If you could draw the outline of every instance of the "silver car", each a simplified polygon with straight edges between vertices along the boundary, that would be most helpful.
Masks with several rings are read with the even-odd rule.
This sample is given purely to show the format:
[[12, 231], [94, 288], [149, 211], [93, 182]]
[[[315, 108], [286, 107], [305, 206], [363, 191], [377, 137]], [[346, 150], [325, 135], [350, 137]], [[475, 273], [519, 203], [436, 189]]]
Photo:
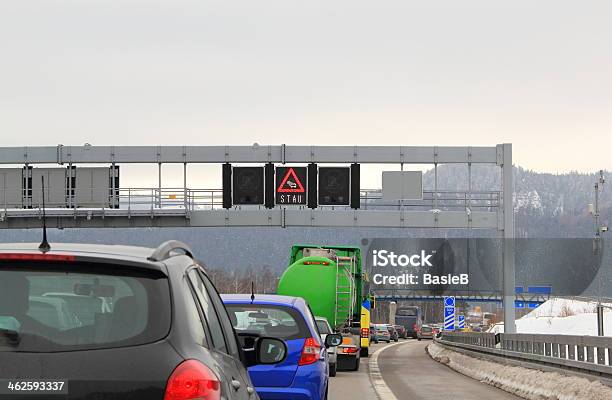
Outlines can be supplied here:
[[[329, 364], [329, 376], [333, 377], [336, 376], [337, 369], [337, 365], [338, 347], [330, 347], [327, 348]], [[315, 317], [316, 323], [321, 337], [324, 343], [327, 335], [333, 333], [333, 331], [327, 319], [323, 317]]]

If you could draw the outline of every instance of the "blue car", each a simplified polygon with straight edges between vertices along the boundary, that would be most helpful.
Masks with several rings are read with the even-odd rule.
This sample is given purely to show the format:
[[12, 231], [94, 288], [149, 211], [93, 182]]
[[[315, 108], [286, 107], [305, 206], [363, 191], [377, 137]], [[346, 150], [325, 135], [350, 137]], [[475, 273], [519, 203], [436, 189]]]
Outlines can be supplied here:
[[[301, 298], [275, 295], [255, 295], [253, 302], [250, 295], [221, 295], [240, 341], [247, 337], [242, 334], [255, 334], [282, 339], [287, 343], [288, 353], [285, 361], [274, 365], [259, 365], [248, 368], [248, 372], [258, 394], [262, 400], [327, 400], [329, 373], [326, 346], [319, 334], [314, 317], [305, 300]], [[338, 345], [342, 340], [340, 335], [331, 335], [339, 338], [326, 337], [327, 346]], [[249, 343], [243, 343], [247, 348]]]

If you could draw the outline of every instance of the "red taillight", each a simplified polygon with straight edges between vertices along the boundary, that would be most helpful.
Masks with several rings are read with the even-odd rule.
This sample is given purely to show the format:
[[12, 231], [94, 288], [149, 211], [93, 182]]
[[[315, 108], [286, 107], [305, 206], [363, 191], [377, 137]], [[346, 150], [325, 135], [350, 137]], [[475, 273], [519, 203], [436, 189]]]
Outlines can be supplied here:
[[342, 352], [346, 354], [352, 354], [357, 353], [358, 349], [357, 347], [353, 346], [349, 347], [346, 347], [342, 348]]
[[329, 262], [321, 261], [304, 261], [303, 264], [306, 265], [329, 265]]
[[0, 253], [0, 260], [23, 261], [55, 261], [72, 262], [76, 260], [76, 257], [72, 255], [54, 254], [25, 253]]
[[320, 352], [321, 346], [317, 340], [313, 338], [306, 338], [304, 345], [298, 365], [300, 366], [305, 365], [312, 364], [318, 361]]
[[369, 338], [369, 336], [370, 332], [368, 328], [362, 328], [361, 331], [361, 337], [364, 338]]
[[176, 367], [167, 382], [164, 400], [221, 400], [221, 393], [220, 382], [214, 373], [207, 367], [198, 361], [194, 360], [187, 360]]

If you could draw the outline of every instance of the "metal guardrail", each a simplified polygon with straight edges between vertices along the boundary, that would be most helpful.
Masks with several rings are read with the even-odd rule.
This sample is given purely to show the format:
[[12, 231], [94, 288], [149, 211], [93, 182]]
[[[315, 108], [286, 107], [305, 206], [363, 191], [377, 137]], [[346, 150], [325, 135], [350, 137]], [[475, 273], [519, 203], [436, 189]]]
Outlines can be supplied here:
[[612, 378], [612, 337], [582, 336], [565, 335], [485, 333], [469, 332], [444, 332], [435, 340], [441, 344], [492, 355], [535, 363], [551, 365], [565, 369], [578, 371], [607, 378]]
[[461, 344], [466, 344], [476, 346], [484, 347], [492, 349], [496, 348], [496, 333], [465, 332], [442, 332], [441, 336], [441, 340]]
[[[129, 209], [172, 209], [181, 208], [188, 211], [222, 209], [223, 189], [161, 188], [119, 188], [115, 189], [89, 187], [85, 188], [74, 188], [59, 199], [51, 199], [47, 196], [47, 209], [61, 208], [65, 209], [90, 208], [106, 209], [110, 208]], [[427, 190], [423, 192], [423, 198], [415, 200], [391, 201], [382, 200], [382, 191], [378, 189], [369, 189], [360, 191], [361, 208], [368, 210], [411, 210], [434, 211], [438, 210], [449, 211], [482, 211], [495, 212], [500, 206], [500, 192], [494, 191], [478, 192]], [[5, 210], [36, 209], [41, 208], [40, 200], [30, 198], [26, 207], [22, 203], [8, 202], [5, 194], [10, 190], [5, 188], [0, 191], [0, 209]], [[79, 204], [79, 198], [93, 197], [92, 192], [100, 203], [94, 206], [91, 201], [86, 204]], [[350, 206], [327, 206], [319, 205], [323, 209], [345, 209], [350, 210]], [[233, 206], [239, 209], [263, 208], [263, 205]]]

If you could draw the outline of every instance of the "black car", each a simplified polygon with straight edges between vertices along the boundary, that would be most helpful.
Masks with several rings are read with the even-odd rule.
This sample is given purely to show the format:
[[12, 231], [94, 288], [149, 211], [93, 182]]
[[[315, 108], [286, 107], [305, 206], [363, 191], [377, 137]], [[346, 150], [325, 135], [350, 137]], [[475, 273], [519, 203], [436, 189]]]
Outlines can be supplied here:
[[36, 245], [0, 244], [0, 398], [38, 399], [47, 398], [75, 399], [160, 400], [206, 399], [249, 400], [258, 399], [245, 367], [257, 364], [274, 364], [284, 360], [288, 349], [282, 340], [252, 336], [242, 339], [247, 348], [241, 348], [223, 303], [203, 268], [192, 258], [191, 251], [182, 243], [171, 241], [163, 244], [156, 250], [131, 247], [91, 245], [52, 245], [51, 251], [41, 252]]

